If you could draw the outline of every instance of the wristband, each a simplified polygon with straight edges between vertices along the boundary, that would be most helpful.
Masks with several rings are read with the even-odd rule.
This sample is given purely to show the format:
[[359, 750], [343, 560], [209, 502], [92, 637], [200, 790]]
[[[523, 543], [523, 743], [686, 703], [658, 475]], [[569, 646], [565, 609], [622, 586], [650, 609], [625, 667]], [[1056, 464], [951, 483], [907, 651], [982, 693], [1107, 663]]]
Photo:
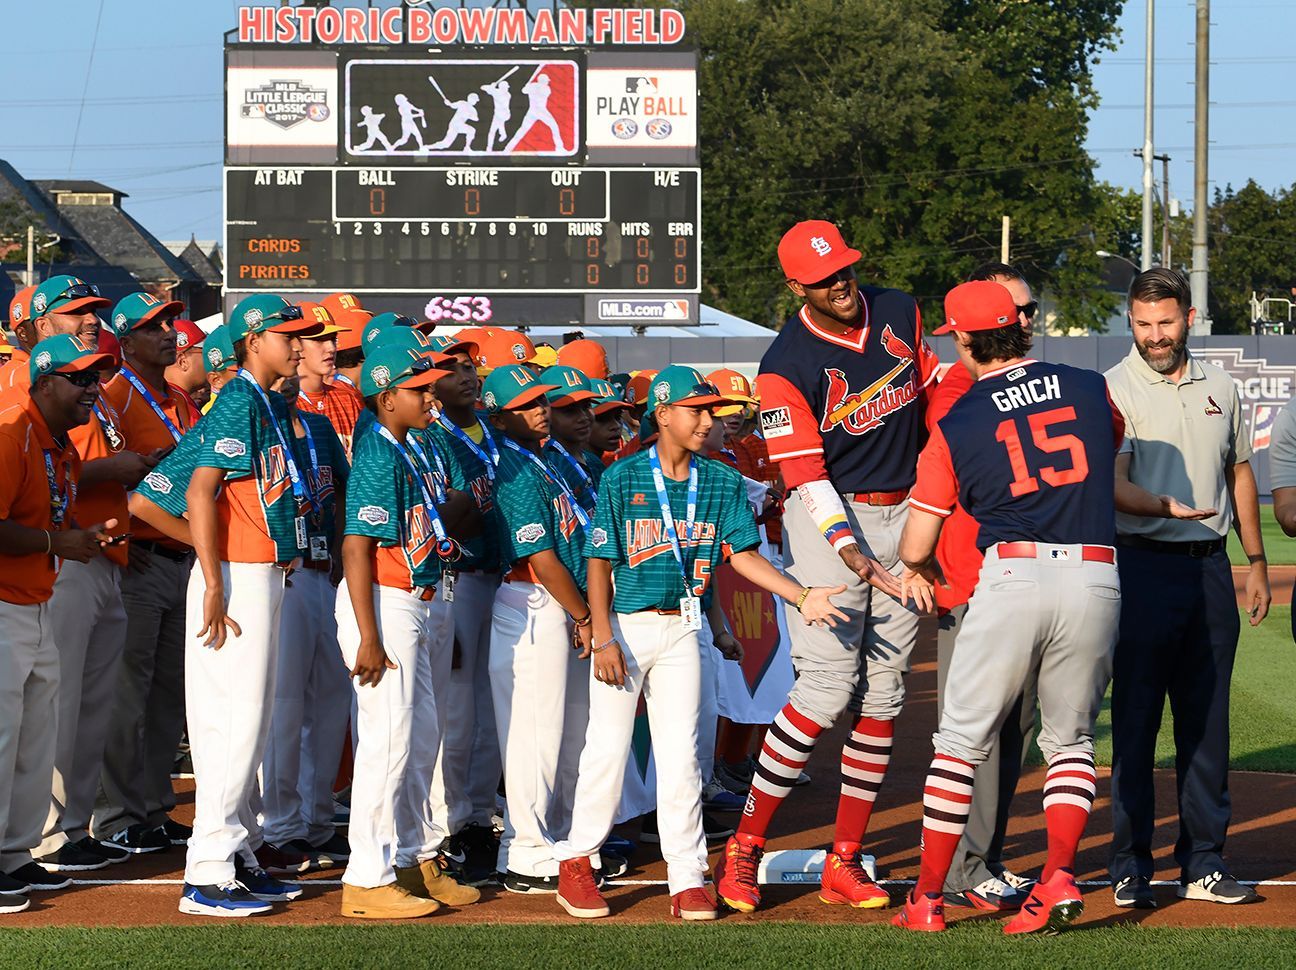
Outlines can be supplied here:
[[811, 591], [811, 587], [804, 587], [802, 590], [795, 603], [795, 607], [799, 613], [801, 611], [804, 603]]
[[47, 548], [45, 551], [46, 556], [52, 552], [52, 533], [48, 530], [42, 530], [46, 536], [47, 542]]
[[607, 641], [591, 648], [591, 653], [596, 653], [600, 652], [618, 642], [615, 636]]
[[592, 613], [588, 612], [580, 619], [573, 618], [574, 625], [579, 628], [590, 625], [592, 618]]

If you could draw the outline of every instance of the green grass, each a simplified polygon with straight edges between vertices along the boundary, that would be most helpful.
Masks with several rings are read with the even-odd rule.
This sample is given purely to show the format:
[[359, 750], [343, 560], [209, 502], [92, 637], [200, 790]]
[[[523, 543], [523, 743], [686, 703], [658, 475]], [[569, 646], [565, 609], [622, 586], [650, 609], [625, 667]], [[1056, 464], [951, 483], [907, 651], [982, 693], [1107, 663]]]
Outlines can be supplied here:
[[1153, 967], [1246, 966], [1249, 970], [1290, 967], [1296, 931], [1147, 928], [1132, 926], [1079, 926], [1055, 939], [1004, 938], [996, 920], [960, 924], [939, 938], [902, 932], [885, 925], [825, 926], [791, 923], [625, 926], [435, 926], [255, 927], [245, 925], [195, 928], [97, 929], [36, 929], [0, 931], [0, 965], [28, 970], [125, 966], [137, 970], [180, 970], [184, 968], [308, 968], [347, 970], [358, 967], [409, 968], [443, 965], [459, 970], [483, 967], [532, 968], [658, 968], [669, 966], [723, 970], [755, 968], [890, 966], [913, 968], [992, 966], [999, 969], [1050, 967]]
[[[1282, 531], [1274, 517], [1272, 504], [1261, 504], [1260, 511], [1262, 536], [1267, 557], [1270, 565], [1289, 565], [1296, 564], [1296, 540], [1287, 537]], [[1227, 548], [1231, 563], [1236, 566], [1246, 565], [1247, 561], [1235, 531], [1230, 531]]]

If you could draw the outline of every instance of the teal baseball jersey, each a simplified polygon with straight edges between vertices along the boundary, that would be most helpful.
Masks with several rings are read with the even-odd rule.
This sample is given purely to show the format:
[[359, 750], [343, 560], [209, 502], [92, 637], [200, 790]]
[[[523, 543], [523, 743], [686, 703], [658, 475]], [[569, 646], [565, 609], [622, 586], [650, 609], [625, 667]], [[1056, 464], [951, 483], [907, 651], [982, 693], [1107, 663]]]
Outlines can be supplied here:
[[594, 488], [597, 490], [600, 485], [602, 477], [606, 467], [603, 463], [602, 456], [587, 449], [584, 452], [584, 464], [593, 481]]
[[363, 437], [353, 440], [353, 461], [347, 484], [345, 534], [364, 536], [379, 540], [374, 559], [374, 577], [379, 585], [404, 589], [435, 586], [441, 575], [441, 561], [436, 550], [437, 540], [422, 489], [410, 465], [391, 442], [371, 428]]
[[287, 403], [280, 395], [263, 391], [242, 376], [226, 384], [199, 428], [189, 433], [199, 435], [200, 446], [194, 462], [195, 468], [208, 467], [225, 471], [225, 482], [217, 501], [219, 524], [218, 545], [222, 561], [288, 563], [302, 554], [306, 546], [297, 532], [297, 517], [308, 511], [295, 494], [288, 465], [289, 455], [285, 447], [293, 438]]
[[499, 515], [502, 564], [508, 565], [541, 551], [552, 549], [583, 591], [586, 585], [585, 534], [570, 497], [551, 471], [542, 470], [533, 459], [540, 456], [519, 453], [501, 443], [495, 497]]
[[167, 513], [177, 518], [185, 516], [187, 510], [186, 494], [195, 467], [194, 463], [202, 446], [201, 427], [205, 419], [205, 415], [175, 446], [159, 464], [145, 476], [135, 490]]
[[491, 430], [482, 422], [483, 441], [470, 446], [438, 421], [429, 427], [428, 436], [447, 469], [449, 487], [471, 495], [482, 516], [482, 527], [479, 535], [461, 541], [465, 557], [454, 567], [494, 572], [500, 568], [499, 525], [495, 500], [493, 477], [486, 466], [491, 463], [490, 472], [494, 472], [491, 447], [498, 453], [500, 446], [493, 438]]
[[[594, 477], [585, 465], [578, 465], [570, 451], [562, 448], [550, 438], [543, 450], [543, 456], [551, 469], [562, 478], [583, 509], [592, 517], [597, 503], [597, 488]], [[584, 452], [580, 457], [588, 461]]]
[[[647, 451], [641, 451], [616, 462], [602, 475], [598, 507], [588, 535], [586, 555], [612, 561], [615, 590], [613, 609], [619, 613], [632, 613], [652, 609], [677, 610], [686, 591], [683, 575], [664, 527], [661, 510]], [[665, 486], [691, 587], [708, 592], [713, 569], [732, 553], [758, 548], [760, 537], [745, 492], [741, 474], [719, 461], [697, 457], [698, 493], [693, 539], [687, 543], [683, 534], [687, 517], [688, 482], [665, 478]]]
[[[339, 554], [340, 550], [334, 548], [336, 537], [336, 506], [338, 489], [345, 491], [350, 469], [344, 447], [331, 422], [324, 415], [298, 411], [297, 415], [310, 437], [294, 438], [294, 448], [299, 468], [309, 481], [318, 507], [308, 515], [308, 554], [314, 559], [313, 549], [322, 541], [331, 554]], [[309, 444], [313, 444], [315, 449], [315, 463], [311, 460]]]

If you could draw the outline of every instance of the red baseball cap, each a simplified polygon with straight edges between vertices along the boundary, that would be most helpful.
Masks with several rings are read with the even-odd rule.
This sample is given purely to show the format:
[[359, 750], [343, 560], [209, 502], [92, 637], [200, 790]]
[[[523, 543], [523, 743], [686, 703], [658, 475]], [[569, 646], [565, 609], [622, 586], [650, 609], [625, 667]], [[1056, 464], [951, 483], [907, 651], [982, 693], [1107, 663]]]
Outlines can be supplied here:
[[846, 244], [839, 230], [833, 223], [821, 219], [799, 222], [786, 232], [779, 243], [778, 255], [781, 266], [787, 278], [805, 284], [812, 284], [825, 279], [860, 260], [863, 254]]
[[973, 281], [960, 284], [947, 293], [944, 303], [946, 323], [932, 332], [937, 335], [953, 332], [967, 332], [991, 330], [1018, 324], [1018, 312], [1012, 295], [1003, 285], [993, 281]]
[[193, 347], [201, 346], [207, 335], [192, 321], [187, 319], [175, 319], [170, 322], [176, 336], [176, 346], [178, 351], [183, 351]]

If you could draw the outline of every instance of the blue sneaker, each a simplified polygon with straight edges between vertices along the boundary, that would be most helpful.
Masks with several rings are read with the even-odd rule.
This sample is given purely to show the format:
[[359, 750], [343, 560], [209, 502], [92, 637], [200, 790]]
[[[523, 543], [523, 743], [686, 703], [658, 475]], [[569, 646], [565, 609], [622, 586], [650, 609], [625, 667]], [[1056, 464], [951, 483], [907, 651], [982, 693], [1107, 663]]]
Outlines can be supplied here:
[[271, 877], [262, 867], [249, 868], [239, 865], [236, 869], [236, 880], [255, 899], [267, 902], [284, 902], [296, 899], [303, 895], [304, 889], [297, 883], [284, 882]]
[[745, 796], [738, 795], [729, 791], [718, 781], [714, 779], [703, 787], [702, 798], [703, 807], [715, 811], [741, 811], [745, 806], [747, 800]]
[[609, 835], [601, 848], [600, 852], [627, 858], [635, 852], [636, 844], [631, 840], [615, 835]]
[[220, 885], [193, 885], [186, 883], [178, 907], [180, 912], [188, 915], [230, 918], [244, 917], [269, 912], [272, 908], [269, 903], [256, 898], [237, 881], [232, 880]]

